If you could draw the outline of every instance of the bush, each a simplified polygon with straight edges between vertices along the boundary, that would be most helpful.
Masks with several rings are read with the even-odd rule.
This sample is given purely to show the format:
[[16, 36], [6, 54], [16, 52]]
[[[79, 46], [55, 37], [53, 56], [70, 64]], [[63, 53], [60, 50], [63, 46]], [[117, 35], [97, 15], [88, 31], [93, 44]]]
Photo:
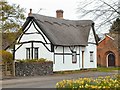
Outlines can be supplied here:
[[90, 90], [93, 89], [91, 90], [96, 89], [94, 90], [98, 89], [97, 90], [101, 89], [99, 90], [103, 89], [101, 90], [106, 89], [104, 90], [108, 89], [106, 90], [110, 89], [108, 90], [114, 90], [115, 88], [115, 90], [119, 88], [120, 88], [120, 75], [116, 75], [112, 77], [108, 76], [104, 77], [99, 77], [95, 79], [89, 78], [80, 78], [77, 80], [64, 80], [57, 83], [56, 86], [57, 90], [62, 90], [60, 89], [68, 90], [66, 89], [71, 90], [82, 90], [80, 89], [84, 90], [88, 89]]
[[2, 50], [0, 51], [0, 55], [2, 58], [2, 62], [4, 63], [9, 62], [7, 63], [12, 62], [13, 62], [13, 55], [11, 53], [4, 50]]
[[39, 59], [29, 59], [17, 60], [19, 62], [24, 63], [37, 62], [53, 62], [51, 61], [46, 60], [48, 59], [41, 58]]

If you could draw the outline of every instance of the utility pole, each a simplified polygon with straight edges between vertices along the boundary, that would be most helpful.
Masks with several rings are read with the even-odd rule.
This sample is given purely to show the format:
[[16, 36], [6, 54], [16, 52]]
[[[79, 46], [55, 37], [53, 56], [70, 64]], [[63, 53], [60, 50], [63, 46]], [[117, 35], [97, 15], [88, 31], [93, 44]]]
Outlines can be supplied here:
[[4, 21], [3, 20], [4, 16], [3, 5], [2, 3], [2, 7], [1, 16], [1, 24], [2, 22], [1, 29], [1, 33], [3, 33], [4, 29], [3, 31], [3, 27]]

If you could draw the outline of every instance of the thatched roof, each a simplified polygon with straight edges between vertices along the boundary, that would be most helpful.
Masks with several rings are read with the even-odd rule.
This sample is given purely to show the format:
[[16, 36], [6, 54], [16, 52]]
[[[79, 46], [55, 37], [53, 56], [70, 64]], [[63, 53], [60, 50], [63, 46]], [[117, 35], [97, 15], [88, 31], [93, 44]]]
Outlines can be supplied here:
[[[41, 15], [37, 14], [32, 14], [32, 16], [28, 17], [24, 25], [23, 26], [24, 29], [26, 28], [31, 19], [32, 20], [38, 25], [38, 26], [42, 31], [48, 38], [52, 43], [52, 44], [56, 45], [69, 46], [77, 45], [81, 45], [85, 46], [88, 45], [88, 41], [89, 33], [92, 27], [93, 28], [93, 26], [94, 22], [90, 20], [68, 20], [62, 19], [51, 17]], [[94, 29], [93, 30], [94, 33], [95, 39], [96, 37]], [[23, 33], [24, 31], [23, 29]]]

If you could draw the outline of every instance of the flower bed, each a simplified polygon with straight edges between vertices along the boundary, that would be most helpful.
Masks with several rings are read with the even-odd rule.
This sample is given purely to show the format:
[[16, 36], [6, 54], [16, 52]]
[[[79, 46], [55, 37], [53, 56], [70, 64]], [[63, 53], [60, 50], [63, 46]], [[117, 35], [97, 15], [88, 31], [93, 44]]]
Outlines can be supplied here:
[[96, 89], [98, 90], [99, 88], [100, 90], [103, 89], [107, 90], [105, 89], [112, 90], [118, 90], [119, 87], [120, 89], [120, 75], [115, 75], [111, 77], [109, 76], [103, 77], [99, 77], [95, 79], [91, 78], [80, 78], [76, 80], [64, 80], [57, 83], [56, 86], [57, 90], [60, 90], [64, 88], [65, 90], [69, 89], [67, 90], [82, 90], [80, 89], [84, 90], [85, 89], [86, 90], [87, 89], [91, 90], [90, 89], [94, 90], [93, 89], [97, 90]]

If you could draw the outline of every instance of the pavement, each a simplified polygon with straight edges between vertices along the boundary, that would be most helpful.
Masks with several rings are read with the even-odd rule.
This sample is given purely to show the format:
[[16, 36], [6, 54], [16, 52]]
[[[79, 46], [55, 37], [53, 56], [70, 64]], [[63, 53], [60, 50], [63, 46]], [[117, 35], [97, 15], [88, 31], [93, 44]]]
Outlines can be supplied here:
[[55, 88], [56, 83], [64, 79], [75, 79], [87, 77], [97, 78], [99, 76], [109, 76], [107, 75], [112, 76], [115, 74], [118, 74], [118, 71], [108, 72], [93, 72], [89, 71], [89, 72], [76, 73], [72, 74], [60, 74], [58, 75], [56, 74], [44, 76], [37, 76], [25, 77], [21, 77], [7, 78], [0, 81], [2, 83], [2, 87], [5, 88]]

